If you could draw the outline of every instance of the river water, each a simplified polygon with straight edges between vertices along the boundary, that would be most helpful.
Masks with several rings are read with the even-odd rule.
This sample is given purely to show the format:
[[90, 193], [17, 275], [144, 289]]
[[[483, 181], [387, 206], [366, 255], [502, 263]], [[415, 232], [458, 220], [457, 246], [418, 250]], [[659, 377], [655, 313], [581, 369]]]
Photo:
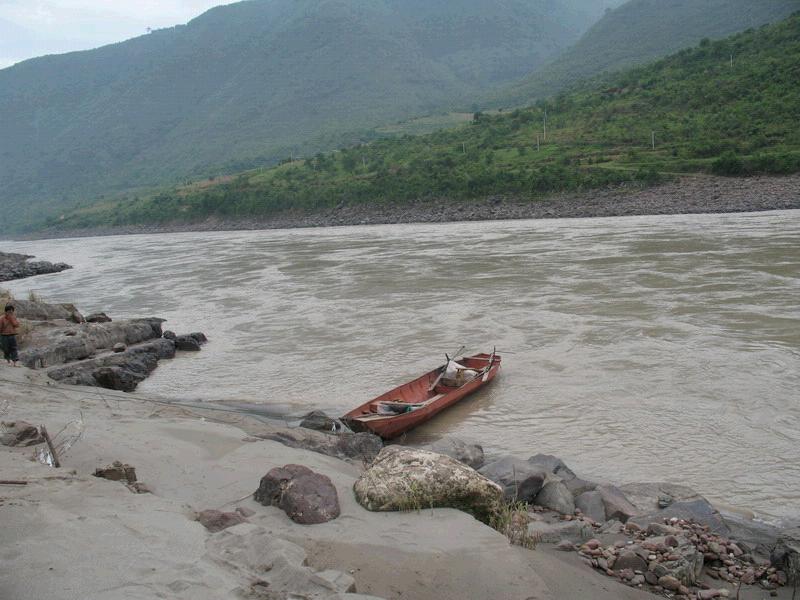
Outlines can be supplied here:
[[162, 316], [176, 332], [205, 331], [211, 340], [201, 353], [163, 362], [137, 393], [207, 401], [256, 402], [296, 416], [316, 407], [337, 415], [441, 363], [462, 344], [474, 351], [504, 350], [502, 371], [493, 384], [409, 435], [414, 442], [451, 434], [480, 441], [488, 453], [556, 453], [583, 476], [619, 482], [667, 480], [691, 485], [711, 499], [754, 510], [766, 517], [800, 516], [800, 210], [753, 214], [611, 218], [147, 235], [4, 243], [4, 249], [72, 263], [72, 271], [4, 284], [21, 297], [32, 289], [49, 301], [75, 302], [85, 313], [101, 309], [115, 317]]

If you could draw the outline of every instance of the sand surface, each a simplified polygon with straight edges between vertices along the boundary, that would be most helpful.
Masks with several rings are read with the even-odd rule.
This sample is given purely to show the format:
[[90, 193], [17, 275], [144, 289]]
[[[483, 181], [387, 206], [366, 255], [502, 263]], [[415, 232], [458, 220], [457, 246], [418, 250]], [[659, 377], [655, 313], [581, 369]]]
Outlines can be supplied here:
[[[577, 556], [511, 546], [503, 536], [464, 513], [449, 509], [396, 513], [370, 513], [356, 503], [351, 488], [363, 467], [322, 455], [251, 437], [238, 426], [211, 421], [214, 414], [153, 404], [134, 395], [53, 384], [36, 371], [0, 366], [0, 419], [45, 424], [52, 433], [82, 415], [85, 427], [82, 438], [62, 457], [63, 467], [56, 469], [34, 462], [32, 448], [0, 448], [0, 479], [28, 480], [25, 486], [0, 485], [0, 599], [5, 600], [97, 600], [171, 598], [197, 600], [231, 598], [346, 598], [324, 582], [351, 575], [357, 592], [389, 599], [442, 600], [486, 599], [535, 600], [592, 598], [600, 600], [647, 598], [653, 596], [620, 585], [582, 565]], [[259, 506], [250, 496], [269, 468], [297, 462], [329, 476], [337, 487], [342, 510], [340, 518], [320, 526], [295, 525], [279, 508]], [[238, 506], [256, 511], [247, 523], [213, 535], [193, 519], [196, 511], [210, 508], [232, 510]], [[131, 464], [153, 494], [134, 494], [123, 484], [93, 477], [94, 470], [116, 460]], [[341, 574], [318, 573], [331, 568]]]

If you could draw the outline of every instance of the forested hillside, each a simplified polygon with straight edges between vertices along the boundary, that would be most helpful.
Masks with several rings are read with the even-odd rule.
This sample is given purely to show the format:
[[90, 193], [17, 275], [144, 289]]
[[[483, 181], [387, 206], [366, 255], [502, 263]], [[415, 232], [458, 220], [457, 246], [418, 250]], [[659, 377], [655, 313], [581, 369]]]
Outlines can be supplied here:
[[442, 109], [524, 75], [576, 40], [593, 23], [599, 0], [317, 0], [250, 0], [213, 9], [187, 24], [95, 50], [33, 59], [0, 71], [0, 200], [21, 221], [80, 197], [240, 170], [358, 140], [363, 131], [393, 120]]
[[681, 49], [695, 45], [705, 38], [716, 39], [782, 19], [800, 9], [800, 0], [631, 0], [615, 10], [611, 10], [574, 45], [549, 64], [533, 71], [531, 75], [507, 88], [491, 92], [488, 104], [492, 106], [518, 106], [528, 104], [539, 98], [553, 96], [590, 77], [606, 72], [646, 63]]
[[90, 206], [47, 224], [67, 228], [144, 223], [192, 222], [210, 217], [235, 218], [263, 217], [289, 210], [313, 211], [346, 203], [399, 203], [441, 197], [467, 200], [501, 193], [534, 200], [549, 192], [596, 187], [623, 181], [653, 182], [674, 173], [709, 172], [726, 175], [800, 172], [800, 14], [779, 23], [685, 50], [665, 59], [587, 84], [578, 91], [507, 113], [476, 114], [473, 123], [428, 135], [381, 141], [264, 170], [254, 170], [224, 181], [208, 181], [174, 188], [144, 197], [132, 197]]

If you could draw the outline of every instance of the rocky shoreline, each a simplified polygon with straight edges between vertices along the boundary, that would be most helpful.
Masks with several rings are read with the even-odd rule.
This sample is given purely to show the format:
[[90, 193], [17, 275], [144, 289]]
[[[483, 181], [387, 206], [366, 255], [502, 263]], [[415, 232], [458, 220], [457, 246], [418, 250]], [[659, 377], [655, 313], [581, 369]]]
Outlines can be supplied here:
[[655, 186], [645, 187], [632, 184], [582, 192], [557, 194], [534, 200], [500, 195], [474, 200], [460, 201], [444, 198], [431, 198], [403, 204], [340, 204], [337, 208], [311, 213], [289, 212], [267, 219], [226, 220], [214, 218], [199, 222], [138, 225], [71, 230], [55, 229], [19, 237], [23, 239], [188, 232], [199, 231], [228, 231], [386, 224], [561, 218], [581, 218], [650, 215], [755, 212], [773, 210], [800, 209], [800, 175], [732, 178], [693, 174]]
[[57, 273], [73, 267], [65, 263], [53, 263], [46, 261], [29, 261], [34, 256], [11, 253], [0, 252], [0, 282], [26, 278], [42, 274]]
[[14, 304], [21, 326], [19, 338], [20, 361], [23, 366], [44, 371], [50, 379], [60, 382], [130, 392], [154, 370], [160, 360], [174, 358], [177, 351], [198, 351], [207, 340], [205, 335], [200, 332], [179, 336], [169, 331], [161, 331], [164, 320], [156, 317], [116, 321], [104, 313], [91, 314], [85, 317], [71, 304], [49, 304], [41, 301], [21, 300], [0, 293], [0, 301]]

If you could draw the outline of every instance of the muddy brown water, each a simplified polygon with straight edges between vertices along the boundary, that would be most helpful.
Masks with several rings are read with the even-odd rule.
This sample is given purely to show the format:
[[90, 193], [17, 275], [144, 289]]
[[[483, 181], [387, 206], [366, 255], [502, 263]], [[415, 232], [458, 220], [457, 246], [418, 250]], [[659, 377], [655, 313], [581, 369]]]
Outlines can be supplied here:
[[116, 317], [163, 316], [176, 332], [204, 330], [212, 341], [201, 353], [163, 362], [139, 392], [183, 399], [258, 403], [296, 416], [317, 407], [336, 415], [443, 362], [444, 354], [464, 345], [474, 351], [504, 349], [502, 373], [490, 387], [444, 413], [409, 436], [415, 442], [450, 434], [479, 440], [490, 454], [511, 453], [524, 457], [540, 452], [558, 454], [582, 475], [618, 482], [667, 480], [691, 485], [714, 501], [752, 509], [766, 517], [800, 517], [800, 211], [745, 214], [641, 217], [169, 234], [3, 243], [3, 249], [74, 264], [71, 271], [3, 284], [22, 297], [32, 289], [47, 300], [76, 302], [85, 312], [103, 310]]

